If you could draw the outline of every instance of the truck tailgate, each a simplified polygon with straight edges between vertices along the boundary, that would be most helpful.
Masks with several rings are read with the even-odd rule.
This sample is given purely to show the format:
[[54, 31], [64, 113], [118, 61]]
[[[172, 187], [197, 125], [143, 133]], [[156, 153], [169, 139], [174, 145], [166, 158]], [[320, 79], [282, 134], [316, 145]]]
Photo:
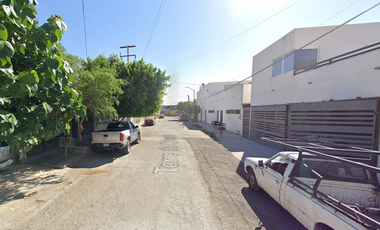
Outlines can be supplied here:
[[121, 132], [116, 131], [114, 132], [94, 132], [92, 135], [92, 143], [105, 143], [103, 144], [112, 143], [120, 143], [120, 136]]

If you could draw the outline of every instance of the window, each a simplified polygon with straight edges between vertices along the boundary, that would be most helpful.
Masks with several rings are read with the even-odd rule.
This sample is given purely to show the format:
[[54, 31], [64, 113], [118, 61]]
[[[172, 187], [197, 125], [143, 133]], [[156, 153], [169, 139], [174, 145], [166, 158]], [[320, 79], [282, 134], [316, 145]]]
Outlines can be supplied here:
[[332, 180], [353, 182], [364, 183], [372, 183], [371, 173], [367, 173], [365, 169], [358, 166], [354, 166], [347, 163], [333, 160], [328, 160], [314, 157], [310, 157], [304, 156], [303, 162], [300, 166], [299, 170], [295, 172], [295, 177], [318, 178], [310, 172], [306, 167], [305, 164], [322, 176], [325, 180]]
[[226, 110], [226, 114], [240, 114], [240, 110]]
[[215, 111], [213, 110], [209, 110], [208, 113], [215, 113]]
[[268, 162], [266, 164], [268, 167], [281, 174], [282, 175], [283, 175], [288, 165], [291, 161], [291, 159], [283, 155], [279, 155]]
[[317, 49], [304, 49], [300, 50], [294, 50], [278, 58], [273, 61], [273, 68], [272, 77], [275, 77], [282, 74], [295, 70], [302, 69], [306, 67], [314, 65], [317, 61]]

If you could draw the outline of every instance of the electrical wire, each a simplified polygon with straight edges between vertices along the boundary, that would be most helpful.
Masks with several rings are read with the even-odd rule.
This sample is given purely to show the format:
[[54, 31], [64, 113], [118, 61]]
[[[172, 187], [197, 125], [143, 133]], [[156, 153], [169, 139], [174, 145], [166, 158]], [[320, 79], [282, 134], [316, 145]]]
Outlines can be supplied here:
[[[380, 2], [378, 2], [378, 3], [369, 8], [358, 14], [341, 24], [328, 31], [315, 39], [307, 43], [297, 50], [300, 50], [308, 46], [318, 40], [324, 37], [329, 34], [345, 25], [355, 19], [371, 10], [380, 5]], [[291, 54], [285, 56], [273, 63], [256, 72], [242, 80], [239, 81], [231, 86], [228, 87], [216, 93], [209, 96], [207, 97], [209, 98], [225, 91], [233, 87], [258, 74], [271, 67], [278, 62], [284, 59]]]
[[188, 59], [188, 60], [177, 65], [168, 69], [168, 70], [176, 68], [193, 60], [208, 53], [217, 48], [236, 38], [254, 28], [265, 22], [283, 12], [297, 4], [303, 0], [300, 0], [281, 10], [267, 18], [263, 20], [249, 28], [232, 37], [217, 45], [192, 58]]
[[[71, 25], [65, 22], [68, 28], [67, 32], [70, 33], [79, 39], [84, 42], [85, 40], [83, 35], [72, 27]], [[49, 18], [51, 14], [52, 15], [53, 15], [50, 11], [41, 5], [38, 5], [38, 15], [41, 15], [45, 17], [45, 18]], [[96, 43], [90, 39], [87, 40], [89, 46], [96, 49], [100, 51], [102, 51], [102, 48]]]
[[147, 51], [149, 47], [153, 36], [155, 31], [160, 18], [163, 10], [165, 6], [166, 2], [166, 0], [162, 0], [161, 3], [160, 7], [158, 11], [154, 22], [149, 36], [148, 41], [144, 50], [143, 57], [144, 58]]
[[85, 11], [84, 0], [82, 0], [82, 6], [83, 18], [84, 32], [85, 42], [86, 58], [88, 58], [87, 45], [87, 39], [86, 30], [85, 15]]
[[[68, 9], [63, 5], [56, 0], [54, 0], [58, 5], [59, 3], [59, 5], [70, 13], [83, 23], [86, 23], [83, 20], [71, 11]], [[105, 36], [94, 28], [87, 24], [85, 25], [87, 26], [97, 33], [104, 38], [108, 39]]]
[[[110, 32], [107, 34], [111, 34], [111, 32], [109, 28], [109, 27], [104, 26], [97, 18], [98, 17], [93, 16], [89, 11], [85, 9], [86, 14], [91, 16], [97, 23], [97, 25], [99, 25], [106, 30]], [[74, 0], [81, 8], [82, 6], [80, 5], [82, 4], [78, 2], [78, 0]], [[115, 38], [118, 38], [120, 43], [123, 41], [118, 37]], [[114, 38], [116, 37], [111, 37]]]
[[180, 84], [193, 85], [199, 86], [199, 84], [190, 83], [180, 82], [168, 80], [170, 81], [168, 82]]
[[115, 25], [103, 11], [93, 0], [91, 0], [92, 2], [102, 13], [118, 30], [127, 40], [133, 44], [134, 44], [119, 28]]

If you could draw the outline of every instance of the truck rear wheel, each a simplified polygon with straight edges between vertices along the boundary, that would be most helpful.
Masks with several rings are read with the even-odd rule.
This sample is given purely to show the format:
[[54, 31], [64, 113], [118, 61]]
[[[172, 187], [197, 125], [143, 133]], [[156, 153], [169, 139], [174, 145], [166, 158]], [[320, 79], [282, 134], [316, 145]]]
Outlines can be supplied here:
[[123, 149], [123, 153], [125, 154], [129, 154], [131, 149], [131, 144], [129, 140], [127, 140], [126, 145]]
[[252, 169], [251, 168], [248, 172], [248, 182], [249, 186], [251, 189], [252, 190], [256, 192], [260, 191], [261, 188], [258, 186], [257, 182], [256, 177]]

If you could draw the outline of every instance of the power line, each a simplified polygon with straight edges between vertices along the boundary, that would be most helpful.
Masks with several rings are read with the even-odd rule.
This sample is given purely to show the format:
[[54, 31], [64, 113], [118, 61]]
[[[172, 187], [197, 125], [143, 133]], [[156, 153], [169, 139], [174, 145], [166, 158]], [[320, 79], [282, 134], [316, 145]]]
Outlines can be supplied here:
[[[86, 23], [83, 20], [71, 11], [68, 9], [63, 5], [56, 0], [55, 1], [56, 3], [60, 5], [60, 6], [66, 10], [74, 16], [79, 20], [84, 23]], [[103, 37], [107, 39], [105, 36], [94, 28], [87, 24], [86, 24], [87, 26], [97, 33]]]
[[108, 20], [113, 24], [126, 39], [133, 44], [134, 44], [119, 28], [115, 25], [103, 11], [93, 0], [91, 0], [93, 4], [97, 7]]
[[166, 3], [166, 0], [162, 0], [161, 3], [160, 7], [157, 13], [156, 18], [154, 22], [149, 36], [148, 41], [143, 54], [143, 58], [144, 58], [147, 51], [150, 45], [151, 41], [152, 38], [156, 28], [159, 20], [161, 16], [161, 15]]
[[[360, 13], [341, 24], [337, 26], [329, 31], [323, 34], [310, 42], [306, 44], [297, 50], [300, 50], [329, 34], [345, 25], [355, 19], [371, 10], [376, 7], [380, 5], [380, 2], [378, 2], [378, 3]], [[258, 74], [271, 67], [278, 62], [284, 59], [291, 54], [289, 54], [279, 59], [275, 62], [271, 64], [256, 72], [248, 77], [244, 79], [239, 81], [231, 86], [228, 87], [216, 93], [209, 96], [207, 97], [209, 98], [229, 89], [233, 87]]]
[[173, 67], [169, 68], [169, 70], [178, 67], [191, 61], [217, 48], [232, 40], [245, 33], [263, 23], [274, 17], [292, 7], [302, 1], [303, 0], [300, 0], [283, 9], [269, 17], [251, 27], [236, 35], [217, 45], [208, 50], [207, 50], [200, 54], [192, 58], [188, 59], [188, 60], [177, 65]]
[[191, 85], [195, 85], [199, 86], [199, 84], [190, 83], [180, 82], [168, 80], [170, 81], [168, 82], [182, 84]]
[[83, 18], [84, 24], [83, 23], [84, 27], [85, 45], [86, 53], [86, 58], [88, 58], [87, 47], [87, 41], [86, 30], [85, 15], [85, 11], [84, 0], [82, 0], [82, 6]]
[[[83, 34], [76, 30], [69, 24], [65, 22], [65, 23], [68, 27], [67, 31], [79, 39], [84, 42], [85, 40]], [[50, 11], [43, 6], [42, 5], [38, 5], [39, 9], [38, 10], [38, 15], [42, 15], [47, 18], [49, 18], [51, 14], [52, 15], [54, 14], [50, 12]], [[102, 51], [101, 47], [95, 42], [90, 39], [87, 40], [89, 46], [90, 46], [100, 51]]]
[[[98, 17], [93, 16], [89, 11], [85, 9], [86, 14], [91, 16], [98, 24], [97, 25], [103, 26], [101, 27], [109, 31], [109, 32], [112, 32], [108, 29], [110, 28], [105, 26], [96, 18]], [[78, 0], [73, 0], [78, 4], [81, 8], [81, 3], [78, 2]], [[121, 38], [119, 41], [122, 42]], [[110, 34], [112, 33], [108, 33]], [[112, 38], [114, 38], [113, 36]], [[118, 36], [117, 38], [119, 38]]]

